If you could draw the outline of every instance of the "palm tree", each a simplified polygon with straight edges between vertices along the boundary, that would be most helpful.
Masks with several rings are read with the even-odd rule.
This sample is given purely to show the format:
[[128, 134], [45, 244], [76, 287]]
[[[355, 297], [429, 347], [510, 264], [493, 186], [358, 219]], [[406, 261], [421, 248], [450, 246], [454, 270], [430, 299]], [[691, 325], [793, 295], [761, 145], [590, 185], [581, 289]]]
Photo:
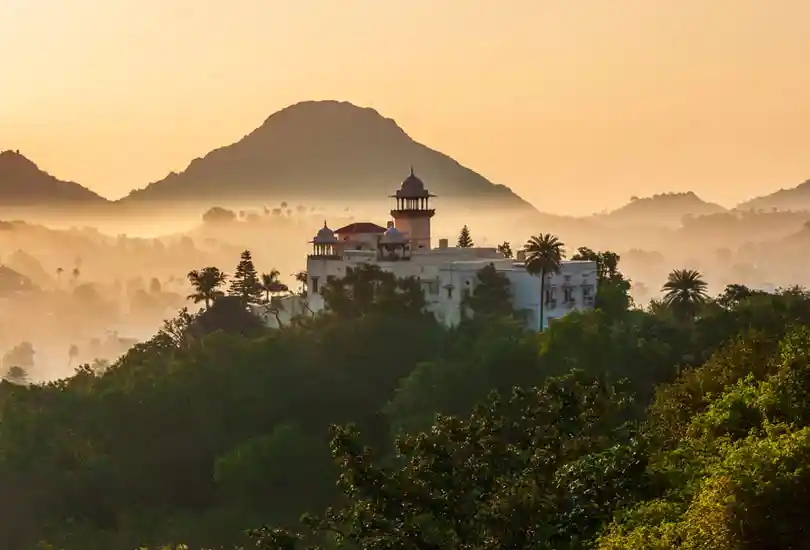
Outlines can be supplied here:
[[225, 284], [227, 276], [216, 267], [207, 267], [200, 270], [194, 270], [188, 273], [187, 277], [195, 291], [186, 298], [196, 303], [204, 302], [206, 309], [210, 307], [212, 302], [224, 296], [224, 292], [220, 288]]
[[694, 317], [699, 307], [708, 301], [707, 284], [703, 279], [703, 275], [698, 270], [684, 269], [675, 269], [669, 275], [667, 281], [662, 287], [662, 292], [664, 292], [663, 303], [677, 314], [684, 317]]
[[261, 276], [261, 289], [265, 292], [266, 302], [270, 303], [270, 295], [279, 292], [283, 292], [288, 290], [288, 287], [279, 281], [280, 272], [276, 269], [272, 269], [269, 273], [263, 273]]
[[527, 273], [540, 276], [540, 329], [544, 330], [544, 306], [546, 301], [545, 290], [545, 279], [548, 274], [559, 272], [565, 255], [564, 243], [552, 234], [541, 234], [529, 238], [523, 248], [526, 256], [525, 263]]
[[68, 351], [69, 359], [69, 363], [68, 365], [69, 367], [73, 365], [74, 360], [78, 357], [79, 353], [79, 349], [77, 345], [73, 344], [69, 347], [69, 353]]
[[58, 284], [61, 279], [62, 274], [64, 271], [64, 269], [62, 267], [57, 267], [56, 272], [57, 278], [57, 282]]
[[79, 267], [74, 267], [71, 273], [73, 282], [75, 283], [78, 279], [81, 273]]

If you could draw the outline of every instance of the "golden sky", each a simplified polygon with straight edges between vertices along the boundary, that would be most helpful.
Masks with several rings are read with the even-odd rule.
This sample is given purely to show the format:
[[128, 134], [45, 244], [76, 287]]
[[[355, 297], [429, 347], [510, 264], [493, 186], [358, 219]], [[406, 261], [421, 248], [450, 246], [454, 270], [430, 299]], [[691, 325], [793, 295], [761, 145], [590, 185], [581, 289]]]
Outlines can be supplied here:
[[239, 139], [279, 108], [305, 99], [340, 99], [372, 107], [398, 122], [413, 138], [446, 153], [494, 181], [509, 186], [547, 212], [587, 213], [622, 204], [631, 196], [674, 190], [693, 190], [705, 198], [728, 204], [782, 187], [793, 187], [810, 176], [810, 0], [299, 0], [0, 0], [0, 149], [17, 149], [59, 178], [75, 180], [111, 198], [186, 167], [192, 158]]

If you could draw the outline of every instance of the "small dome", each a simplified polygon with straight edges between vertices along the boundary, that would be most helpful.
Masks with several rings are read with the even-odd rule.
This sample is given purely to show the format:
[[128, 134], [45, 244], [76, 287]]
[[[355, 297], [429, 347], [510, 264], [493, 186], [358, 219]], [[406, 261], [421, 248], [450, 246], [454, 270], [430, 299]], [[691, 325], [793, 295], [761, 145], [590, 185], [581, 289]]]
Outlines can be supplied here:
[[314, 244], [334, 244], [338, 242], [338, 241], [334, 233], [327, 225], [324, 220], [324, 226], [318, 232], [313, 241]]
[[408, 198], [417, 198], [424, 197], [428, 195], [422, 180], [414, 174], [413, 168], [411, 168], [411, 174], [402, 182], [401, 187], [397, 194], [399, 197]]
[[383, 244], [403, 244], [408, 241], [405, 236], [395, 227], [391, 225], [385, 232], [382, 236], [380, 242]]

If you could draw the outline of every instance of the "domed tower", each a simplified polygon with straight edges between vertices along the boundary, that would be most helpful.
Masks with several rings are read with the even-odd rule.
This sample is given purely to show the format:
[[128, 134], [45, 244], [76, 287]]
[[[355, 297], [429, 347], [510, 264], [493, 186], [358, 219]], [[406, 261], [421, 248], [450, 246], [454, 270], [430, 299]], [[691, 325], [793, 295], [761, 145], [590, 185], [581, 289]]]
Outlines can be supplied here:
[[380, 238], [378, 248], [379, 253], [378, 255], [379, 259], [384, 260], [391, 261], [409, 259], [409, 247], [407, 237], [396, 228], [391, 221], [385, 232]]
[[436, 196], [429, 193], [421, 179], [416, 176], [411, 167], [411, 173], [402, 183], [401, 188], [392, 196], [396, 201], [396, 208], [389, 212], [395, 221], [395, 227], [410, 240], [412, 250], [425, 249], [431, 249], [431, 219], [435, 214], [435, 210], [430, 208], [429, 199]]
[[313, 252], [309, 257], [320, 258], [327, 258], [335, 256], [337, 253], [336, 247], [338, 241], [333, 231], [327, 226], [326, 221], [323, 226], [319, 231], [311, 242], [313, 246]]

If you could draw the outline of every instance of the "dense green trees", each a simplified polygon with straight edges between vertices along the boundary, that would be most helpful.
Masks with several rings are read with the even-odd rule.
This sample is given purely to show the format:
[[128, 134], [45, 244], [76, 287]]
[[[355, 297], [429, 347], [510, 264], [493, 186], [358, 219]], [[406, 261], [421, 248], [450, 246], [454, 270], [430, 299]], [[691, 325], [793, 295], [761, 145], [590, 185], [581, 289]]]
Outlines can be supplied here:
[[[654, 311], [612, 306], [567, 315], [543, 333], [525, 331], [517, 313], [504, 306], [509, 290], [494, 269], [483, 269], [466, 302], [472, 314], [450, 330], [425, 313], [425, 299], [417, 279], [398, 280], [377, 268], [361, 266], [322, 286], [327, 312], [271, 331], [243, 307], [241, 297], [216, 297], [201, 313], [182, 312], [155, 335], [101, 372], [82, 366], [71, 378], [44, 385], [0, 384], [0, 548], [27, 549], [46, 539], [57, 550], [95, 548], [126, 549], [186, 544], [191, 548], [277, 548], [314, 547], [448, 549], [583, 548], [783, 548], [803, 545], [801, 512], [810, 501], [810, 482], [804, 468], [810, 450], [810, 295], [797, 288], [770, 294], [731, 288], [717, 298], [698, 301], [687, 323], [665, 303]], [[609, 253], [591, 252], [602, 259], [600, 285], [624, 280]]]
[[513, 316], [512, 298], [509, 278], [498, 272], [493, 264], [488, 264], [477, 273], [474, 288], [474, 292], [465, 290], [462, 301], [465, 308], [477, 316]]

